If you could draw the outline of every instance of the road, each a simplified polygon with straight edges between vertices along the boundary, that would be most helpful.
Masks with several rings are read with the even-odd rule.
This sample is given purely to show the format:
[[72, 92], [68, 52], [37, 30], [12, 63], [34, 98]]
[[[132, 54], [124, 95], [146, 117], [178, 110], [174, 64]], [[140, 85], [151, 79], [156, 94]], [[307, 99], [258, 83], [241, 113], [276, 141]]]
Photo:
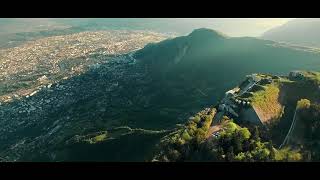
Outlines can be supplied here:
[[296, 108], [293, 119], [291, 126], [283, 142], [279, 147], [280, 150], [287, 142], [291, 133], [294, 128], [296, 121], [296, 116], [297, 108]]

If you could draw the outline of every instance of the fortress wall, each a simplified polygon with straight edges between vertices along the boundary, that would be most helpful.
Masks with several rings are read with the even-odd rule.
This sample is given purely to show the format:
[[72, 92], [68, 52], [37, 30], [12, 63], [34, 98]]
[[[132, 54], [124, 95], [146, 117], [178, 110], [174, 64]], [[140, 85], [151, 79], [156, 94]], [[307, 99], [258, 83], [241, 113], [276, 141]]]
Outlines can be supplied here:
[[249, 108], [245, 108], [240, 111], [240, 118], [245, 121], [249, 121], [250, 122], [258, 125], [262, 125], [262, 123], [259, 118], [259, 117], [255, 111], [252, 107], [247, 107]]

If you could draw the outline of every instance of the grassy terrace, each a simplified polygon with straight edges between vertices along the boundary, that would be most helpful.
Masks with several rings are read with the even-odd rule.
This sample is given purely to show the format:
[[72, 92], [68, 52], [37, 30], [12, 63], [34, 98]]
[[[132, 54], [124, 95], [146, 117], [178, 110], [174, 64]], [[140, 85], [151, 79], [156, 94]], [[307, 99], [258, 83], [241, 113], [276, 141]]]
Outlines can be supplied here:
[[266, 108], [271, 105], [268, 103], [277, 103], [277, 102], [279, 95], [279, 89], [277, 85], [275, 84], [269, 84], [265, 86], [263, 86], [265, 90], [260, 90], [256, 92], [253, 93], [251, 97], [249, 97], [249, 99], [253, 105], [259, 106], [260, 107], [264, 107]]
[[[243, 95], [240, 99], [247, 100], [245, 101], [250, 101], [252, 106], [253, 106], [261, 118], [264, 120], [276, 119], [281, 116], [282, 112], [282, 107], [280, 103], [279, 104], [280, 89], [280, 85], [282, 81], [286, 81], [286, 79], [278, 79], [272, 81], [274, 82], [270, 83], [262, 83], [258, 85], [255, 85], [251, 90], [251, 91]], [[259, 75], [259, 77], [263, 78], [267, 78], [269, 76], [267, 75]]]

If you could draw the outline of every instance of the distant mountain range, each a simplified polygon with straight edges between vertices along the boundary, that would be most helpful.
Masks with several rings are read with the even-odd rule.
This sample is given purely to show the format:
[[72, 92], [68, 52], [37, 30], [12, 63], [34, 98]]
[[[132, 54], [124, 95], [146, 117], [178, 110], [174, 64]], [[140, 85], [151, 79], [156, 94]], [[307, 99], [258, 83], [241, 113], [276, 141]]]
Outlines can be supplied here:
[[320, 19], [318, 18], [311, 18], [307, 19], [298, 19], [292, 20], [283, 25], [274, 28], [266, 32], [261, 36], [263, 39], [267, 39], [277, 41], [281, 41], [299, 45], [309, 46], [320, 47]]

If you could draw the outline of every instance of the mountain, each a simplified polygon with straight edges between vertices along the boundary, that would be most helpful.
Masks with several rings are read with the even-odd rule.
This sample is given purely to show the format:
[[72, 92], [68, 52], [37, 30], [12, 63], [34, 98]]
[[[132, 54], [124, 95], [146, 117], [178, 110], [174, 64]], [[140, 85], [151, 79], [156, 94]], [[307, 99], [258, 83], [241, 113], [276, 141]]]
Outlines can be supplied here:
[[319, 18], [315, 18], [311, 19], [298, 19], [292, 20], [283, 25], [274, 28], [264, 33], [261, 37], [261, 38], [266, 39], [285, 42], [294, 44], [307, 46], [320, 47], [320, 38], [319, 34], [320, 28], [320, 20]]
[[[214, 102], [228, 89], [234, 86], [246, 75], [256, 72], [263, 73], [286, 74], [295, 69], [317, 70], [320, 66], [319, 61], [319, 53], [310, 49], [294, 48], [277, 43], [272, 41], [253, 38], [232, 38], [224, 36], [212, 30], [206, 29], [197, 29], [189, 35], [166, 40], [156, 44], [150, 44], [135, 53], [135, 58], [147, 64], [150, 68], [150, 73], [152, 77], [158, 79], [159, 87], [174, 86], [184, 90], [193, 89], [194, 93], [199, 92], [197, 97], [202, 102]], [[168, 95], [172, 94], [173, 98], [178, 97], [169, 91]], [[185, 98], [191, 98], [190, 96]]]
[[[320, 54], [313, 49], [298, 47], [291, 47], [272, 41], [253, 38], [232, 38], [210, 29], [198, 29], [185, 36], [165, 40], [158, 43], [150, 43], [143, 48], [136, 51], [110, 55], [100, 51], [93, 51], [89, 54], [83, 54], [81, 58], [89, 58], [93, 62], [97, 62], [81, 73], [67, 78], [60, 78], [49, 86], [42, 86], [36, 93], [29, 97], [23, 96], [0, 105], [0, 124], [2, 128], [0, 132], [0, 157], [13, 161], [141, 161], [148, 160], [152, 157], [155, 146], [161, 138], [175, 131], [190, 116], [204, 108], [216, 104], [224, 95], [227, 90], [239, 84], [245, 75], [257, 72], [263, 73], [284, 75], [295, 69], [317, 70], [320, 66], [319, 61]], [[64, 62], [75, 62], [74, 59], [65, 59]], [[57, 49], [57, 54], [65, 49]], [[100, 61], [93, 61], [96, 57]]]

